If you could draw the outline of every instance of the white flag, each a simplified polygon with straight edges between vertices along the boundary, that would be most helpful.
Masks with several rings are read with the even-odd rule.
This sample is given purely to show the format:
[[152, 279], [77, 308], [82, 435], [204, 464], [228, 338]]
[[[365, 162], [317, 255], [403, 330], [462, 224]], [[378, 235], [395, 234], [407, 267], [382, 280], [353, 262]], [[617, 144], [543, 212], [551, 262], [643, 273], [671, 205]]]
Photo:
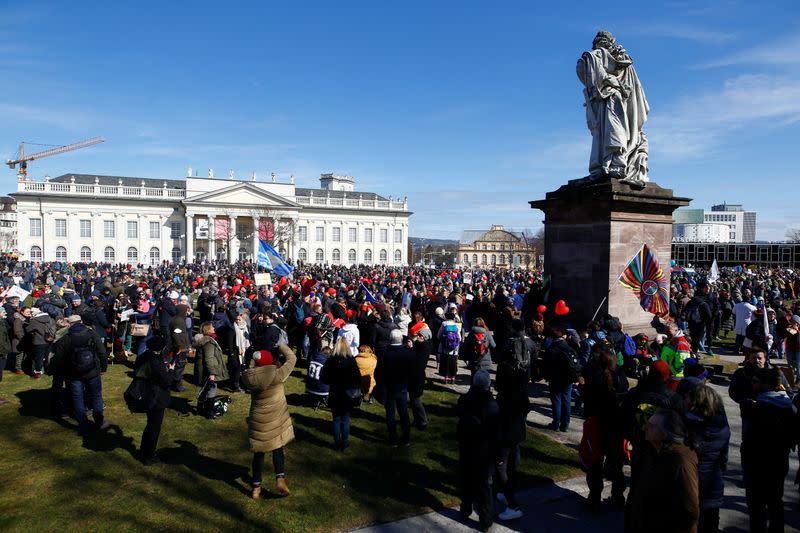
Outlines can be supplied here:
[[719, 279], [719, 270], [716, 259], [714, 259], [714, 260], [711, 267], [710, 273], [708, 277], [708, 281], [711, 283], [716, 283]]

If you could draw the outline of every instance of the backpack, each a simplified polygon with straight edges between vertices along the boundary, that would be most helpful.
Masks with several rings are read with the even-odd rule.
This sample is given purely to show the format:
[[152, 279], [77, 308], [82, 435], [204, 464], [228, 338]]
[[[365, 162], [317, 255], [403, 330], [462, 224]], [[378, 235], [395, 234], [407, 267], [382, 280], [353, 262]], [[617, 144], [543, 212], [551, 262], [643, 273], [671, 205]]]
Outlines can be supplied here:
[[512, 369], [520, 371], [527, 371], [530, 367], [530, 354], [524, 337], [515, 337], [508, 338], [506, 342], [505, 350], [507, 358], [507, 363]]
[[95, 355], [95, 343], [94, 339], [90, 337], [86, 343], [79, 345], [72, 344], [72, 356], [71, 360], [73, 373], [78, 374], [84, 374], [94, 370], [96, 365]]
[[297, 303], [293, 303], [294, 309], [294, 322], [299, 324], [303, 322], [305, 318], [304, 306], [302, 300], [299, 305]]
[[630, 335], [626, 334], [625, 333], [624, 338], [623, 348], [622, 352], [624, 356], [629, 357], [633, 357], [636, 353], [637, 349], [636, 344]]
[[458, 349], [461, 341], [457, 326], [451, 325], [447, 325], [445, 331], [445, 339], [444, 345], [448, 352], [451, 352]]
[[698, 304], [687, 308], [685, 313], [685, 317], [688, 323], [693, 324], [699, 324], [703, 322], [700, 311], [700, 305]]
[[476, 332], [473, 334], [472, 345], [472, 352], [471, 356], [473, 361], [477, 361], [484, 357], [486, 352], [486, 348], [485, 333], [481, 332]]

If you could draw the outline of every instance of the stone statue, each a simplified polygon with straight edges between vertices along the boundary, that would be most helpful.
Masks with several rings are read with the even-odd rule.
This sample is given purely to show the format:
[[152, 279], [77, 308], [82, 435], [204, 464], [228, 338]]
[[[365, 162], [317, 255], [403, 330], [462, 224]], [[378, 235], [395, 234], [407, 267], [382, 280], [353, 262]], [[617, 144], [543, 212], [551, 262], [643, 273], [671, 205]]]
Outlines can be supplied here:
[[584, 90], [587, 124], [593, 138], [589, 168], [591, 177], [609, 176], [638, 187], [643, 187], [648, 180], [648, 145], [646, 136], [642, 129], [650, 109], [630, 55], [616, 41], [612, 34], [606, 31], [599, 31], [593, 41], [592, 50], [583, 53], [577, 64], [577, 75], [584, 86]]

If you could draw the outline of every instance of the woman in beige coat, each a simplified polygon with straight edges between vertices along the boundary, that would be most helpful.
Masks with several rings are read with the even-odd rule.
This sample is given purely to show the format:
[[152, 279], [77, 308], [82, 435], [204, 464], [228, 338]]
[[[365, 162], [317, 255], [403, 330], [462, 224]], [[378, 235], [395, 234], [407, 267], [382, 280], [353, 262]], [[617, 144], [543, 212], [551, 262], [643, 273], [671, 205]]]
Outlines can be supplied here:
[[278, 347], [279, 354], [274, 355], [265, 349], [252, 354], [256, 367], [244, 372], [241, 377], [242, 384], [251, 392], [251, 405], [248, 421], [250, 448], [254, 455], [252, 466], [252, 498], [257, 499], [260, 495], [265, 453], [271, 451], [277, 483], [277, 491], [280, 496], [287, 496], [290, 492], [285, 481], [284, 458], [284, 446], [294, 438], [293, 428], [289, 415], [284, 386], [296, 363], [295, 353], [284, 343]]

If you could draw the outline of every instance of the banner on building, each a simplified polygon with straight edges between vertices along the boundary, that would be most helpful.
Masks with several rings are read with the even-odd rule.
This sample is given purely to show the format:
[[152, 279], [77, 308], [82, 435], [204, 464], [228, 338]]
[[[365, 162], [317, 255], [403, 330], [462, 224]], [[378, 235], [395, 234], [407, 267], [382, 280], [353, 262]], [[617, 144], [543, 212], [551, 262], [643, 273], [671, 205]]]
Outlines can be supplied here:
[[220, 240], [227, 241], [230, 236], [230, 220], [226, 218], [214, 218], [214, 240]]
[[259, 240], [269, 242], [267, 243], [272, 243], [275, 237], [274, 232], [274, 221], [271, 219], [260, 219], [259, 222]]
[[195, 239], [203, 240], [207, 240], [209, 237], [209, 221], [206, 217], [202, 219], [195, 219], [194, 224], [194, 235]]

